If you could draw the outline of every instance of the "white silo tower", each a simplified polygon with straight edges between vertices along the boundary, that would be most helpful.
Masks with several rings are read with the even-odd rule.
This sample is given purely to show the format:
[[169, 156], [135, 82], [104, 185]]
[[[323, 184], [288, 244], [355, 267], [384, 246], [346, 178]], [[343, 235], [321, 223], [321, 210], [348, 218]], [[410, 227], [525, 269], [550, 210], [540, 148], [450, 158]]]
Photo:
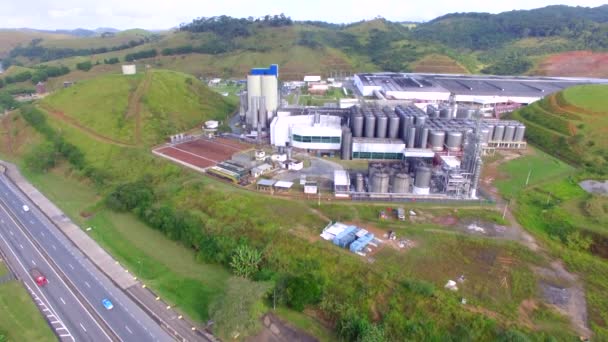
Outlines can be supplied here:
[[265, 98], [266, 109], [271, 117], [274, 111], [275, 112], [278, 106], [278, 81], [276, 75], [263, 75], [262, 78], [262, 94]]
[[[258, 97], [262, 96], [262, 76], [258, 75], [247, 75], [247, 87], [248, 107], [248, 111], [246, 117], [246, 123], [250, 125], [257, 124], [257, 116], [255, 113], [255, 106], [252, 99]], [[254, 116], [256, 117], [254, 121]]]

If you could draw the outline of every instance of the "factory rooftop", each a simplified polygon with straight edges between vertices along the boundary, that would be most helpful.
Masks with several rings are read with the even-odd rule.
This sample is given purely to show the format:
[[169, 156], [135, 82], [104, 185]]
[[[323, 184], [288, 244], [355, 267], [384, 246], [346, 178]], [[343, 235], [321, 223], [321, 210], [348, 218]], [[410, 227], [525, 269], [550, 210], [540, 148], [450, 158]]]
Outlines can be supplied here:
[[601, 84], [608, 84], [608, 79], [549, 77], [470, 75], [421, 74], [414, 73], [363, 73], [355, 75], [355, 84], [363, 96], [374, 96], [374, 91], [378, 91], [388, 98], [420, 100], [445, 100], [452, 95], [456, 96], [456, 101], [471, 102], [475, 100], [481, 100], [510, 101], [524, 103], [529, 103], [537, 100], [547, 95], [575, 85], [600, 83]]

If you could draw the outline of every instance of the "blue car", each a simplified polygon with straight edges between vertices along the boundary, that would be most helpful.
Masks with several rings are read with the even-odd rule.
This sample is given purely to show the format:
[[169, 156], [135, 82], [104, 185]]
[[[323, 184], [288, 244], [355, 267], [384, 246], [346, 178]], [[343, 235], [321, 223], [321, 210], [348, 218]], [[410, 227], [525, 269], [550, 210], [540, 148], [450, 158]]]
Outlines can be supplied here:
[[111, 310], [113, 308], [113, 304], [112, 303], [109, 299], [103, 299], [102, 302], [103, 306], [108, 310]]

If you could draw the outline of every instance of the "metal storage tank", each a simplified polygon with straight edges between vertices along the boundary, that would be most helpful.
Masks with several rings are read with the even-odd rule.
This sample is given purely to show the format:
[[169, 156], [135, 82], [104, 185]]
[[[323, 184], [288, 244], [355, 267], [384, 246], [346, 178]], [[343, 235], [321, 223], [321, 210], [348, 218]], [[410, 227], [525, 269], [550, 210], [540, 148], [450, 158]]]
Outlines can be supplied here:
[[439, 110], [439, 118], [443, 119], [447, 119], [450, 118], [451, 114], [450, 108], [446, 107], [444, 107]]
[[415, 125], [418, 126], [424, 126], [426, 123], [427, 118], [428, 117], [420, 115], [422, 116], [416, 116], [415, 119]]
[[389, 174], [384, 172], [379, 172], [374, 174], [372, 178], [371, 185], [371, 192], [376, 193], [388, 193], [389, 185]]
[[365, 192], [364, 182], [364, 178], [363, 174], [359, 173], [356, 174], [355, 191], [358, 192]]
[[388, 118], [389, 122], [388, 129], [388, 137], [392, 139], [397, 139], [399, 136], [399, 129], [400, 121], [398, 116], [396, 115], [390, 115]]
[[495, 126], [491, 124], [487, 126], [487, 127], [489, 131], [488, 135], [489, 137], [489, 141], [492, 141], [493, 139], [494, 127]]
[[408, 131], [407, 144], [407, 148], [413, 148], [415, 147], [416, 135], [416, 127], [410, 127]]
[[490, 139], [490, 129], [486, 127], [485, 128], [481, 128], [480, 132], [481, 134], [481, 143], [483, 144], [487, 144]]
[[351, 160], [352, 158], [352, 133], [348, 127], [344, 127], [342, 131], [341, 153], [341, 158], [344, 160]]
[[448, 151], [460, 151], [463, 140], [463, 134], [462, 132], [454, 131], [450, 131], [449, 133], [448, 131], [446, 143]]
[[508, 127], [507, 125], [504, 132], [503, 141], [508, 142], [514, 141], [513, 140], [516, 128], [515, 126], [509, 125]]
[[388, 118], [384, 115], [381, 114], [376, 117], [376, 133], [375, 137], [378, 138], [386, 138], [387, 134], [388, 124]]
[[419, 145], [418, 147], [422, 148], [426, 148], [427, 146], [429, 132], [429, 128], [424, 127], [421, 131]]
[[247, 75], [247, 85], [248, 107], [248, 111], [246, 116], [246, 120], [247, 124], [253, 125], [257, 125], [257, 113], [256, 109], [255, 98], [262, 96], [261, 81], [261, 75]]
[[353, 130], [352, 131], [354, 137], [362, 137], [363, 135], [364, 121], [364, 117], [358, 113], [353, 116], [352, 121]]
[[520, 142], [524, 141], [526, 127], [523, 125], [519, 125], [516, 129], [513, 141]]
[[502, 141], [503, 139], [505, 129], [504, 125], [496, 125], [494, 129], [493, 137], [493, 141]]
[[408, 174], [406, 173], [401, 172], [394, 175], [393, 185], [392, 189], [393, 193], [397, 193], [401, 194], [410, 192], [409, 191], [410, 183], [410, 178]]
[[262, 94], [261, 95], [265, 97], [265, 103], [267, 111], [272, 113], [277, 110], [278, 104], [278, 81], [276, 76], [272, 75], [263, 75], [261, 79], [261, 90]]
[[375, 133], [376, 119], [373, 115], [366, 115], [365, 118], [365, 137], [369, 138], [373, 138]]
[[431, 175], [431, 169], [427, 167], [423, 166], [420, 166], [416, 168], [416, 171], [414, 185], [418, 188], [428, 188], [430, 187]]
[[369, 180], [371, 181], [372, 178], [375, 173], [380, 172], [383, 168], [383, 164], [381, 163], [377, 163], [369, 163], [368, 168]]
[[257, 119], [258, 117], [258, 123], [259, 123], [261, 127], [267, 127], [268, 123], [268, 112], [266, 108], [266, 100], [263, 96], [258, 99], [258, 114]]
[[445, 137], [445, 131], [433, 130], [430, 132], [430, 136], [429, 138], [432, 150], [435, 151], [443, 151], [444, 147]]

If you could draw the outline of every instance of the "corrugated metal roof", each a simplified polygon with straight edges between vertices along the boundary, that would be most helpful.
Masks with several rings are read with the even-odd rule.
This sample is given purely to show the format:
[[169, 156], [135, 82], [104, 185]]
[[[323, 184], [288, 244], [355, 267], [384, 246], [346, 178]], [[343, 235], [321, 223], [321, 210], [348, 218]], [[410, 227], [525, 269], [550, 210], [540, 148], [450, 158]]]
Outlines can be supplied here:
[[271, 179], [262, 179], [257, 182], [257, 185], [262, 186], [272, 186], [274, 185], [276, 181]]

